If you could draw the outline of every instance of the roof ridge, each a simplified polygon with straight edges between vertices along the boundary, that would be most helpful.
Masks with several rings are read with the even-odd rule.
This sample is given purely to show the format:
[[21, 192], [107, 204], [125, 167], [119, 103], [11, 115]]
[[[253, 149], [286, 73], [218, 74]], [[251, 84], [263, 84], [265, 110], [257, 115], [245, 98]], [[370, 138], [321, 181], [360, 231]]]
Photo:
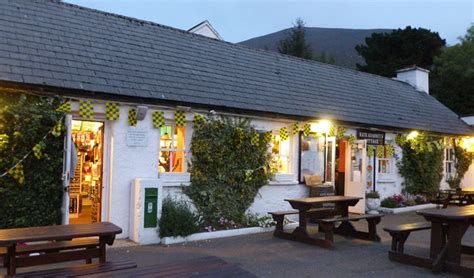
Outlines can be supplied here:
[[396, 81], [391, 78], [382, 76], [375, 74], [369, 73], [347, 68], [341, 66], [320, 62], [315, 60], [311, 60], [289, 55], [262, 49], [255, 48], [248, 46], [221, 40], [216, 39], [193, 33], [189, 32], [185, 30], [158, 23], [151, 21], [140, 19], [133, 17], [107, 12], [92, 8], [82, 6], [65, 2], [62, 0], [48, 0], [48, 1], [59, 4], [68, 6], [79, 9], [86, 10], [97, 13], [105, 15], [112, 16], [130, 21], [135, 22], [142, 24], [148, 24], [151, 26], [162, 28], [177, 32], [182, 34], [187, 35], [206, 40], [210, 40], [215, 42], [222, 43], [226, 44], [230, 46], [267, 54], [268, 55], [272, 55], [303, 62], [317, 64], [321, 66], [332, 67], [341, 70], [359, 74], [371, 76], [385, 80]]

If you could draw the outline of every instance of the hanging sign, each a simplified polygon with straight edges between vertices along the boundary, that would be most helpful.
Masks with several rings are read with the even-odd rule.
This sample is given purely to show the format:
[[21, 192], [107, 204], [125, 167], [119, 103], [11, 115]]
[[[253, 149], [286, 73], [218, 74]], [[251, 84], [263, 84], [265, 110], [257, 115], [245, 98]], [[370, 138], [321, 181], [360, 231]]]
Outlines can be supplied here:
[[370, 145], [384, 145], [385, 143], [385, 132], [379, 131], [374, 131], [363, 129], [358, 129], [357, 132], [357, 139], [363, 139], [367, 140], [367, 144]]

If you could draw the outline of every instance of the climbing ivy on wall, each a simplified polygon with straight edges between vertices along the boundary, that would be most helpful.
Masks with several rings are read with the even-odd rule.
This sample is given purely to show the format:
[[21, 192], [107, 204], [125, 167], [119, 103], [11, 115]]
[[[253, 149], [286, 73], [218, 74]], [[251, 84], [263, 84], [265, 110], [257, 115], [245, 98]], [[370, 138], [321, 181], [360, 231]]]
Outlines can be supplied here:
[[452, 140], [454, 141], [454, 147], [453, 145], [455, 159], [454, 161], [455, 171], [454, 176], [448, 179], [447, 181], [451, 188], [456, 188], [460, 187], [461, 182], [465, 174], [468, 170], [473, 161], [474, 157], [474, 153], [466, 151], [466, 150], [457, 144], [456, 140]]
[[248, 120], [224, 118], [211, 116], [202, 123], [195, 125], [191, 145], [192, 156], [190, 165], [191, 185], [184, 190], [193, 202], [202, 217], [206, 225], [212, 225], [218, 222], [221, 217], [240, 223], [245, 223], [245, 213], [252, 203], [260, 188], [267, 183], [271, 174], [269, 169], [270, 159], [268, 148], [271, 137], [260, 134], [251, 126]]
[[[60, 223], [61, 218], [62, 190], [62, 180], [63, 140], [62, 136], [48, 136], [42, 144], [41, 155], [29, 155], [22, 163], [24, 179], [19, 180], [10, 175], [0, 176], [0, 228], [6, 228], [36, 226], [56, 224]], [[58, 100], [42, 97], [2, 92], [0, 98], [0, 135], [2, 139], [0, 145], [0, 174], [10, 168], [31, 150], [64, 115], [54, 110], [59, 104]]]
[[402, 150], [402, 157], [397, 163], [400, 175], [404, 178], [404, 182], [405, 190], [411, 194], [425, 194], [432, 197], [438, 191], [443, 175], [443, 169], [444, 147], [442, 139], [431, 137], [423, 133], [421, 133], [414, 138], [407, 138], [401, 135], [397, 136], [396, 141]]

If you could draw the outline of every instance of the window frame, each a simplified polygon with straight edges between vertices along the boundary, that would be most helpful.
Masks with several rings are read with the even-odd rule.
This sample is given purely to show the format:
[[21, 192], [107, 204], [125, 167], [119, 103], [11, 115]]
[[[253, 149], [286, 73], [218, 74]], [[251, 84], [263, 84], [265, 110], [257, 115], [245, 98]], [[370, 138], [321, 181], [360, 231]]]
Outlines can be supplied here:
[[[446, 181], [450, 178], [454, 177], [456, 173], [455, 164], [456, 160], [454, 152], [454, 148], [451, 146], [447, 147], [446, 146], [444, 153], [444, 180]], [[449, 165], [450, 163], [451, 167], [448, 167], [448, 163]], [[448, 172], [448, 168], [452, 171]]]
[[[288, 139], [284, 141], [281, 140], [280, 133], [279, 131], [275, 132], [272, 132], [272, 136], [271, 140], [272, 140], [269, 150], [271, 157], [272, 163], [275, 158], [278, 158], [285, 157], [287, 161], [287, 165], [286, 166], [287, 172], [278, 172], [280, 171], [275, 172], [275, 175], [291, 175], [293, 171], [292, 170], [291, 141], [292, 135], [288, 134]], [[273, 143], [273, 138], [277, 136], [278, 136], [280, 137], [278, 150], [278, 154], [274, 154], [272, 145]], [[285, 144], [288, 144], [288, 150], [286, 155], [282, 155], [282, 150], [281, 146], [282, 142], [285, 142]], [[277, 170], [279, 170], [279, 163], [277, 166]], [[278, 163], [280, 162], [280, 159], [277, 159]]]
[[[187, 131], [186, 126], [177, 127], [175, 124], [165, 123], [165, 126], [161, 127], [160, 126], [159, 135], [158, 158], [158, 173], [161, 174], [180, 174], [187, 173], [186, 160], [186, 143], [187, 143], [186, 139]], [[170, 162], [170, 167], [169, 171], [163, 171], [165, 172], [160, 171], [160, 162], [161, 152], [178, 153], [182, 152], [183, 156], [182, 166], [182, 171], [175, 172], [171, 170], [172, 165]], [[162, 144], [161, 146], [162, 141], [161, 137], [163, 136], [161, 133], [163, 127], [170, 127], [171, 129], [171, 148], [162, 148]], [[176, 130], [176, 128], [182, 128], [183, 130], [183, 149], [175, 147], [175, 143], [174, 134]]]
[[[377, 157], [375, 153], [373, 154], [376, 158], [376, 160], [375, 173], [377, 178], [376, 180], [381, 182], [386, 181], [390, 181], [394, 180], [393, 156], [391, 157], [386, 157], [387, 149], [386, 151], [385, 145], [389, 145], [393, 143], [390, 141], [386, 141], [384, 147], [383, 157], [381, 158]], [[389, 172], [388, 173], [384, 173], [380, 172], [381, 168], [380, 165], [381, 161], [387, 161], [388, 165], [389, 166], [385, 168], [387, 168]]]

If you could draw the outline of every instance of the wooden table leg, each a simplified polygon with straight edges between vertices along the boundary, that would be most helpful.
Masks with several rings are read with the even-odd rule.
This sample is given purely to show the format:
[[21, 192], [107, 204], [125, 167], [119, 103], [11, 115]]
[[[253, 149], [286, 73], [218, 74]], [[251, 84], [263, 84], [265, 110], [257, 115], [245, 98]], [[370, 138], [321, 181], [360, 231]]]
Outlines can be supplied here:
[[309, 235], [307, 229], [307, 216], [308, 218], [307, 212], [310, 208], [311, 210], [311, 205], [303, 205], [293, 206], [292, 204], [292, 207], [299, 210], [299, 225], [293, 232], [294, 235], [301, 238], [309, 238]]
[[15, 275], [16, 273], [16, 244], [13, 244], [7, 248], [7, 252], [6, 256], [7, 262], [7, 274], [10, 275]]
[[106, 246], [107, 238], [105, 236], [101, 236], [99, 239], [99, 250], [100, 254], [99, 261], [101, 263], [105, 263], [106, 261]]
[[456, 221], [449, 223], [449, 227], [447, 245], [448, 243], [447, 252], [447, 256], [446, 260], [451, 263], [460, 264], [462, 246], [461, 243], [463, 237], [469, 226], [469, 223], [461, 222]]
[[431, 235], [430, 244], [430, 258], [435, 259], [436, 259], [438, 255], [441, 251], [443, 247], [443, 237], [444, 235], [443, 230], [443, 226], [441, 222], [438, 222], [432, 221]]

